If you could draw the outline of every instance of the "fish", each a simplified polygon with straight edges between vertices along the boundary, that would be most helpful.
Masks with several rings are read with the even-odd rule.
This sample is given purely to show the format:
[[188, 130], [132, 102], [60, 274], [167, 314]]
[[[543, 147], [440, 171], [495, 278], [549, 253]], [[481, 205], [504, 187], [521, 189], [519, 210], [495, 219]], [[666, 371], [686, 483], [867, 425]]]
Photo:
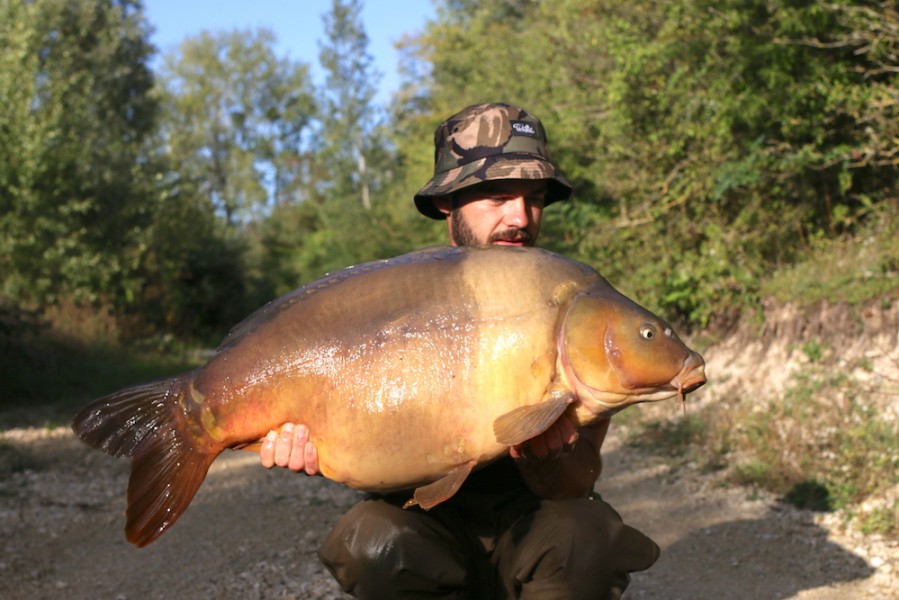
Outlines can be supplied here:
[[142, 548], [170, 528], [186, 510], [216, 457], [227, 449], [256, 449], [268, 431], [288, 422], [307, 424], [323, 476], [355, 489], [381, 493], [410, 490], [409, 505], [429, 509], [451, 498], [471, 472], [548, 429], [563, 415], [578, 427], [593, 425], [632, 404], [684, 397], [706, 382], [703, 357], [683, 343], [669, 324], [617, 291], [599, 272], [584, 263], [539, 248], [438, 246], [338, 270], [270, 302], [233, 328], [207, 363], [192, 371], [117, 391], [92, 402], [76, 414], [71, 427], [82, 441], [113, 456], [131, 458], [125, 532], [127, 541]]

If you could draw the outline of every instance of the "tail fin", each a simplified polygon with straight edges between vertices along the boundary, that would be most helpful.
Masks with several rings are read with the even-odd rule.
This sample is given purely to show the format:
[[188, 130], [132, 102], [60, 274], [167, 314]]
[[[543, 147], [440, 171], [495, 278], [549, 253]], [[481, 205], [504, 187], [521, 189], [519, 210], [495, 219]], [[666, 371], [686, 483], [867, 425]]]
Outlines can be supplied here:
[[128, 492], [126, 535], [128, 541], [139, 547], [148, 545], [174, 524], [185, 511], [205, 477], [209, 467], [220, 451], [202, 445], [196, 436], [186, 430], [182, 404], [193, 374], [189, 373], [177, 377], [131, 387], [94, 401], [75, 416], [72, 429], [87, 444], [115, 456], [126, 456], [132, 458]]

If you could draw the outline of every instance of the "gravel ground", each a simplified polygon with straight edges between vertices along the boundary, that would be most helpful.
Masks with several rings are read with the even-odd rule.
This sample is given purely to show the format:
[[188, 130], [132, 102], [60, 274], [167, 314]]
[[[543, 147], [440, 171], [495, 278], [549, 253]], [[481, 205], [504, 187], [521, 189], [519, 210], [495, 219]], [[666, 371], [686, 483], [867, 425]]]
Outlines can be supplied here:
[[[332, 523], [359, 498], [357, 493], [331, 482], [260, 468], [257, 454], [231, 451], [219, 459], [182, 520], [150, 547], [138, 550], [126, 543], [122, 532], [128, 464], [82, 446], [67, 428], [46, 429], [30, 428], [0, 432], [0, 597], [9, 600], [51, 598], [92, 599], [219, 598], [335, 599], [344, 597], [316, 559], [315, 550]], [[796, 510], [750, 490], [724, 486], [713, 476], [666, 464], [663, 459], [620, 444], [613, 427], [605, 455], [605, 472], [597, 488], [630, 523], [652, 536], [662, 547], [663, 555], [651, 570], [635, 575], [625, 598], [698, 599], [829, 599], [894, 597], [899, 586], [899, 546], [896, 541], [842, 531], [836, 517]]]

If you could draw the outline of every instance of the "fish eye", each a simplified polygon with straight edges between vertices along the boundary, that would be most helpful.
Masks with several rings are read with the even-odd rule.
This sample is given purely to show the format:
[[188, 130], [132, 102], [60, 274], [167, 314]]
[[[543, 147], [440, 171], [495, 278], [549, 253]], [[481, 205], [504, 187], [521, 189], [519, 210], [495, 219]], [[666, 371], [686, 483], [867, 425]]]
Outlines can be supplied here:
[[641, 325], [640, 334], [644, 339], [648, 340], [652, 340], [656, 335], [656, 328], [652, 325], [648, 323]]

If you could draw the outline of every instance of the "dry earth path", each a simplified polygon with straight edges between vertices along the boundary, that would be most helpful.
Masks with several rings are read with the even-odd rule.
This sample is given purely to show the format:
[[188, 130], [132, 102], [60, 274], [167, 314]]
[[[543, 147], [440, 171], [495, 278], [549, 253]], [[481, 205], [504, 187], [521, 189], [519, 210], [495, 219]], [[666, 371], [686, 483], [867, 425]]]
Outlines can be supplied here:
[[[139, 551], [125, 542], [122, 531], [128, 464], [81, 445], [68, 429], [20, 428], [0, 434], [0, 599], [71, 599], [332, 599], [344, 597], [317, 560], [314, 551], [336, 518], [356, 501], [359, 494], [329, 481], [262, 469], [255, 454], [231, 452], [218, 459], [190, 509], [177, 525], [151, 546]], [[663, 547], [663, 555], [651, 570], [635, 575], [625, 598], [691, 599], [785, 599], [890, 598], [899, 590], [899, 549], [894, 541], [842, 533], [831, 519], [778, 504], [777, 499], [743, 488], [725, 487], [712, 475], [698, 473], [689, 467], [671, 467], [662, 458], [622, 445], [613, 429], [605, 459], [606, 471], [597, 488], [629, 522], [652, 536]]]

